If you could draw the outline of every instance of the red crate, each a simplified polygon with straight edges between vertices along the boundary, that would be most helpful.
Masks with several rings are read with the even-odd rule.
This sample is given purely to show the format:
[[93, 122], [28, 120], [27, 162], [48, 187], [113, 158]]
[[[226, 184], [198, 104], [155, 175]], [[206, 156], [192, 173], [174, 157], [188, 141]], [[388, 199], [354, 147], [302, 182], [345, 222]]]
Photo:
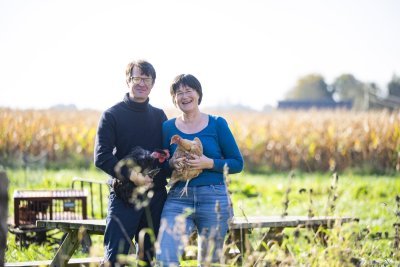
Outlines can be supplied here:
[[64, 190], [18, 190], [14, 192], [14, 227], [23, 228], [28, 228], [36, 225], [36, 220], [42, 220], [46, 219], [55, 220], [69, 220], [87, 219], [87, 194], [82, 190], [66, 189]]

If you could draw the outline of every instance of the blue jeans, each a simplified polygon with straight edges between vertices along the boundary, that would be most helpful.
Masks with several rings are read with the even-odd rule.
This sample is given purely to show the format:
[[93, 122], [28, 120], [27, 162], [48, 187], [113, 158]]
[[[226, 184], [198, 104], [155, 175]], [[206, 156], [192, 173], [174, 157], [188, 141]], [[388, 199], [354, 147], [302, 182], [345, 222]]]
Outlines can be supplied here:
[[108, 213], [106, 220], [106, 226], [104, 238], [104, 261], [109, 263], [111, 267], [116, 265], [116, 258], [117, 254], [127, 254], [131, 248], [133, 236], [139, 246], [139, 258], [144, 261], [145, 261], [149, 267], [154, 255], [154, 244], [148, 234], [144, 236], [144, 242], [142, 242], [140, 232], [145, 228], [150, 228], [156, 237], [157, 235], [160, 221], [160, 217], [165, 200], [167, 196], [165, 187], [154, 189], [154, 194], [147, 207], [138, 209], [132, 204], [125, 203], [111, 191], [109, 199]]
[[182, 187], [175, 187], [170, 190], [161, 215], [161, 224], [158, 237], [158, 242], [156, 252], [156, 258], [158, 265], [165, 266], [178, 266], [185, 247], [187, 245], [190, 234], [197, 229], [198, 237], [198, 264], [217, 262], [222, 258], [222, 251], [224, 240], [228, 230], [228, 222], [233, 217], [233, 212], [227, 190], [225, 185], [208, 185], [200, 186], [188, 187], [188, 194], [181, 197]]

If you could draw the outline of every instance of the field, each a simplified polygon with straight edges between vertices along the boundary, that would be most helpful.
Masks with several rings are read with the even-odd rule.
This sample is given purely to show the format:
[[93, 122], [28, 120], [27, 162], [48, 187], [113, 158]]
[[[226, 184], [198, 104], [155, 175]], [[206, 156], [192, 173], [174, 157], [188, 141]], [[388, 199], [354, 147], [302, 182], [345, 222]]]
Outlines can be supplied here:
[[[313, 110], [305, 112], [272, 112], [268, 113], [250, 112], [238, 112], [234, 113], [212, 112], [214, 114], [221, 115], [227, 119], [244, 157], [247, 171], [283, 171], [300, 170], [308, 172], [318, 171], [322, 172], [339, 171], [350, 169], [361, 171], [365, 173], [380, 173], [393, 174], [400, 170], [400, 114], [395, 112], [379, 111], [360, 113], [345, 111], [322, 111]], [[100, 113], [96, 111], [13, 110], [9, 109], [0, 109], [0, 160], [4, 165], [18, 167], [35, 164], [41, 164], [47, 167], [67, 167], [71, 166], [87, 168], [92, 166], [93, 145]], [[168, 113], [169, 118], [174, 113]]]
[[[332, 187], [333, 179], [330, 174], [281, 173], [277, 174], [252, 174], [246, 173], [231, 175], [229, 188], [232, 193], [233, 206], [237, 216], [250, 215], [280, 215], [284, 213], [291, 215], [329, 215], [354, 216], [361, 220], [357, 223], [345, 224], [328, 231], [328, 245], [324, 246], [313, 238], [314, 232], [307, 230], [297, 232], [290, 230], [285, 230], [285, 240], [281, 246], [272, 246], [264, 255], [248, 255], [248, 261], [258, 261], [274, 265], [289, 266], [355, 266], [358, 261], [366, 266], [395, 266], [400, 263], [400, 254], [398, 241], [400, 237], [393, 224], [400, 222], [400, 179], [390, 176], [344, 174], [339, 177], [337, 185]], [[25, 170], [8, 169], [7, 173], [11, 180], [10, 194], [15, 188], [69, 188], [73, 176], [85, 177], [100, 180], [107, 178], [97, 170], [84, 170], [76, 169], [53, 171], [28, 171], [29, 182], [25, 183]], [[58, 245], [48, 246], [31, 245], [27, 248], [22, 248], [16, 243], [13, 235], [9, 235], [6, 256], [6, 262], [50, 259], [57, 249]], [[102, 238], [98, 236], [92, 236], [94, 243], [90, 255], [95, 256], [101, 256], [103, 252], [102, 245]], [[258, 232], [253, 233], [254, 242], [261, 238]], [[78, 251], [73, 257], [82, 257], [88, 255]], [[10, 211], [14, 210], [11, 203], [9, 204]], [[328, 196], [337, 195], [336, 200]], [[235, 262], [230, 263], [234, 266]]]
[[[284, 241], [280, 247], [276, 244], [268, 247], [266, 253], [246, 255], [244, 261], [246, 266], [251, 266], [258, 262], [259, 266], [398, 266], [400, 262], [400, 182], [398, 175], [400, 168], [400, 114], [395, 112], [379, 111], [360, 113], [341, 111], [312, 111], [307, 112], [235, 113], [213, 112], [227, 119], [245, 160], [245, 172], [230, 177], [230, 189], [236, 215], [306, 215], [311, 216], [326, 215], [355, 216], [361, 220], [357, 223], [345, 224], [326, 231], [328, 238], [325, 246], [317, 241], [312, 231], [285, 230]], [[7, 171], [10, 180], [9, 196], [15, 189], [70, 188], [73, 176], [106, 181], [106, 176], [93, 167], [92, 159], [97, 123], [101, 114], [95, 111], [15, 110], [0, 108], [0, 167]], [[32, 245], [20, 248], [13, 236], [9, 234], [6, 262], [50, 259], [59, 245]], [[89, 255], [102, 256], [102, 237], [93, 237], [94, 244]], [[260, 239], [260, 233], [254, 231], [253, 243]], [[9, 202], [9, 216], [13, 210], [13, 202]], [[332, 178], [334, 173], [338, 174], [338, 183]], [[79, 251], [74, 257], [88, 255]], [[235, 266], [238, 262], [232, 261], [230, 265]], [[176, 115], [168, 112], [168, 117]]]

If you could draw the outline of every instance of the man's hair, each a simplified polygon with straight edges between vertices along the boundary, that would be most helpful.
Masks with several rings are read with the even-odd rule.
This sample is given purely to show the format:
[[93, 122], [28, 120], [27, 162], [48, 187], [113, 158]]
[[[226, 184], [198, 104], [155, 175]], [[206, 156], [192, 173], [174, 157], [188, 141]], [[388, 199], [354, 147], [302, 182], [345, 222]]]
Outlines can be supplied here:
[[144, 60], [136, 60], [138, 61], [133, 61], [128, 64], [126, 68], [126, 81], [129, 82], [129, 78], [131, 77], [133, 68], [136, 66], [137, 67], [141, 69], [142, 74], [148, 76], [152, 78], [153, 84], [154, 84], [156, 77], [156, 72], [152, 64]]
[[194, 76], [190, 74], [181, 74], [177, 76], [176, 76], [170, 88], [170, 93], [172, 97], [173, 102], [176, 106], [175, 98], [176, 92], [179, 88], [181, 86], [186, 86], [191, 88], [195, 90], [199, 95], [198, 105], [199, 103], [200, 105], [202, 98], [203, 94], [202, 93], [202, 88], [200, 83], [198, 79]]

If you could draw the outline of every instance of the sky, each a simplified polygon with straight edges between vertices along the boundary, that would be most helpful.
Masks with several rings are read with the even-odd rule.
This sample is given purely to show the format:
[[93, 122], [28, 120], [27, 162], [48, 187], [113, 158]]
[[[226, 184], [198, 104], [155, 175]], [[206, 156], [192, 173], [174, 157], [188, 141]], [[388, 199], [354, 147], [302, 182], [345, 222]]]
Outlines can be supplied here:
[[313, 73], [321, 74], [329, 84], [342, 74], [350, 73], [363, 82], [375, 82], [383, 91], [394, 74], [400, 75], [400, 1], [394, 0], [222, 0], [113, 0], [0, 0], [0, 107], [23, 108], [47, 108], [59, 104], [68, 105], [73, 104], [82, 109], [86, 108], [104, 110], [122, 99], [127, 89], [125, 81], [125, 67], [132, 59], [146, 59], [155, 66], [157, 78], [149, 99], [153, 105], [163, 108], [174, 108], [169, 92], [170, 83], [176, 75], [183, 73], [194, 74], [200, 81], [203, 88], [203, 100], [201, 107], [225, 106], [238, 104], [261, 110], [265, 105], [275, 106], [296, 83], [300, 77]]

